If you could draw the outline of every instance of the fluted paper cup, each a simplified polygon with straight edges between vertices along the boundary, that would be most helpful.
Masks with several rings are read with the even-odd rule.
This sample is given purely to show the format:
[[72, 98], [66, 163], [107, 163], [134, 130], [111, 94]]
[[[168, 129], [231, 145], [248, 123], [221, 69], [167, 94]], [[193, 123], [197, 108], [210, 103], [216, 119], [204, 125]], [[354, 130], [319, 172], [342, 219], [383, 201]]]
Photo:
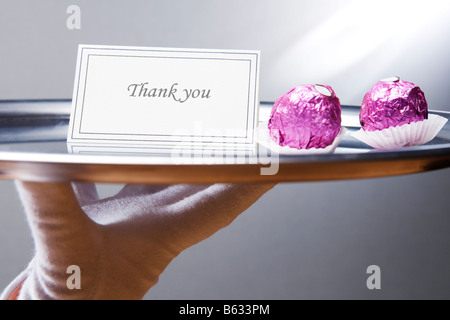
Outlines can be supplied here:
[[446, 123], [449, 120], [439, 115], [429, 114], [428, 119], [421, 121], [394, 127], [390, 127], [382, 130], [372, 131], [365, 131], [362, 129], [352, 133], [352, 136], [372, 147], [378, 149], [394, 149], [398, 148], [422, 145], [434, 139]]

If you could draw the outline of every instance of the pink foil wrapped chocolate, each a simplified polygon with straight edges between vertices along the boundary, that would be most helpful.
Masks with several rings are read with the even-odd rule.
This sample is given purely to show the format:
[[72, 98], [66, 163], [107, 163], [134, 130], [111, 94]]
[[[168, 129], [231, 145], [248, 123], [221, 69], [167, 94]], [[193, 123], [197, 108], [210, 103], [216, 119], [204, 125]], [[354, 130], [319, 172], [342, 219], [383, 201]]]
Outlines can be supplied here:
[[428, 118], [428, 108], [425, 96], [421, 89], [413, 83], [401, 80], [397, 77], [382, 80], [376, 83], [364, 97], [361, 107], [360, 118], [361, 125], [363, 130], [370, 131], [382, 130], [391, 127], [395, 127], [417, 122], [422, 121]]
[[323, 148], [331, 145], [341, 130], [341, 108], [340, 101], [331, 87], [322, 85], [305, 85], [296, 87], [278, 99], [273, 106], [268, 124], [269, 134], [272, 140], [280, 146], [287, 146], [298, 149]]
[[428, 106], [424, 94], [420, 88], [413, 83], [402, 81], [397, 77], [393, 77], [378, 82], [365, 96], [361, 107], [360, 118], [362, 128], [350, 134], [357, 139], [376, 149], [392, 149], [417, 146], [427, 143], [434, 139], [447, 122], [446, 118], [433, 114], [428, 115]]

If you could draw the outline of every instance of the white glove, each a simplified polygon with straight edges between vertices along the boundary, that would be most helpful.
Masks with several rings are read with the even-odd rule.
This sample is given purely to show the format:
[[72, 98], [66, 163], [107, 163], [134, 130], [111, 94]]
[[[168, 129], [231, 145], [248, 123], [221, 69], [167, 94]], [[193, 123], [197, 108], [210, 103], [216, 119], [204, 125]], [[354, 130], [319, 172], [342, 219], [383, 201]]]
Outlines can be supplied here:
[[[149, 289], [157, 283], [159, 276], [173, 259], [185, 249], [207, 238], [230, 223], [271, 188], [272, 184], [250, 185], [238, 184], [150, 186], [136, 185], [126, 185], [115, 197], [99, 200], [95, 184], [44, 183], [17, 182], [17, 186], [26, 214], [35, 244], [35, 255], [28, 268], [13, 281], [3, 293], [2, 298], [6, 299], [17, 294], [19, 299], [142, 299]], [[69, 266], [79, 266], [81, 289], [69, 289], [68, 279], [72, 274], [67, 272]]]

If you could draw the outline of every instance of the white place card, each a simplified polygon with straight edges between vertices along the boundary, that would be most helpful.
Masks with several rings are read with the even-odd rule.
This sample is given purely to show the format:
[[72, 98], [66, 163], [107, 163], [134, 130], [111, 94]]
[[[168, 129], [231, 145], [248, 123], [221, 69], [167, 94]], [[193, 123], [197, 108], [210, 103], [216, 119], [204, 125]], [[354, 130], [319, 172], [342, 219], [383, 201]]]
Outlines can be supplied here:
[[245, 146], [254, 145], [256, 140], [255, 129], [258, 124], [259, 92], [259, 73], [260, 55], [259, 51], [192, 49], [103, 46], [80, 45], [79, 49], [68, 139], [69, 143], [131, 144], [135, 145], [160, 144], [165, 145], [185, 143], [190, 144], [229, 144]]

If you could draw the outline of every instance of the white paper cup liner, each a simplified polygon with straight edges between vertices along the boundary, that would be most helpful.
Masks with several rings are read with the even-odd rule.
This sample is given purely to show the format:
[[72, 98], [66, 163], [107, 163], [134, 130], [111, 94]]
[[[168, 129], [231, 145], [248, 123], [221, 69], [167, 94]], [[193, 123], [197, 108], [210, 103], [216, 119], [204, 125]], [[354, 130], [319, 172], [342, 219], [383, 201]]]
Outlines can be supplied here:
[[433, 114], [429, 114], [428, 119], [421, 121], [396, 127], [392, 127], [376, 131], [365, 131], [362, 129], [351, 134], [354, 137], [372, 147], [378, 149], [391, 149], [414, 146], [422, 145], [434, 139], [449, 119]]
[[320, 154], [324, 154], [333, 153], [343, 138], [347, 130], [345, 127], [341, 127], [341, 129], [339, 133], [335, 139], [332, 144], [324, 148], [320, 148], [300, 149], [292, 148], [288, 146], [281, 146], [272, 140], [270, 136], [268, 126], [268, 122], [263, 122], [258, 125], [257, 131], [257, 135], [258, 143], [271, 150], [279, 154], [288, 155], [303, 155]]

